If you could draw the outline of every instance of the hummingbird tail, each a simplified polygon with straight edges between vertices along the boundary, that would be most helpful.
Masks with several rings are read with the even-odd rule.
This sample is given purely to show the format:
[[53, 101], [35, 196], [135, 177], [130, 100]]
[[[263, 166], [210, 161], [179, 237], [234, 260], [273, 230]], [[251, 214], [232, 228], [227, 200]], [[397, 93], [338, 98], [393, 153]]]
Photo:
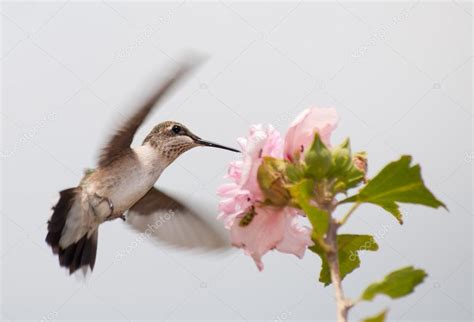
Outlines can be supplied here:
[[86, 229], [81, 224], [81, 199], [82, 189], [79, 187], [64, 190], [60, 192], [60, 198], [57, 204], [53, 208], [53, 214], [48, 222], [48, 233], [45, 240], [48, 245], [52, 248], [53, 253], [59, 257], [60, 266], [69, 269], [69, 273], [72, 274], [81, 268], [93, 270], [95, 263], [97, 250], [98, 232], [97, 226], [93, 230]]

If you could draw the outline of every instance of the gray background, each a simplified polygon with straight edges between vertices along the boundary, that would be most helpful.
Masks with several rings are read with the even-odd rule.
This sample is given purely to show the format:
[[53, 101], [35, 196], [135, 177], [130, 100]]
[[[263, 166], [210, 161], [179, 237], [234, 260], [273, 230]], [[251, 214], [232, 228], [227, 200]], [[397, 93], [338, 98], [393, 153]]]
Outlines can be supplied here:
[[[47, 3], [4, 2], [1, 9], [2, 31], [2, 243], [1, 258], [2, 280], [2, 320], [28, 319], [33, 320], [142, 320], [334, 320], [333, 288], [324, 288], [316, 282], [321, 260], [309, 252], [303, 260], [274, 252], [264, 257], [265, 271], [259, 274], [251, 259], [236, 250], [221, 254], [202, 255], [165, 248], [150, 241], [136, 244], [137, 234], [119, 221], [102, 225], [96, 270], [87, 284], [67, 276], [43, 242], [49, 210], [58, 190], [76, 185], [84, 167], [93, 166], [99, 147], [116, 122], [164, 69], [175, 66], [183, 50], [194, 49], [211, 57], [152, 117], [137, 135], [137, 144], [154, 124], [166, 119], [181, 121], [203, 137], [235, 146], [235, 138], [244, 135], [251, 123], [270, 122], [283, 132], [297, 113], [309, 106], [336, 106], [342, 119], [333, 139], [335, 143], [350, 135], [355, 150], [368, 150], [371, 174], [404, 152], [422, 164], [426, 183], [451, 211], [405, 206], [405, 225], [401, 227], [378, 207], [362, 207], [344, 230], [349, 232], [377, 234], [380, 252], [362, 254], [362, 267], [344, 281], [347, 294], [355, 297], [368, 284], [396, 268], [412, 264], [427, 269], [430, 278], [409, 297], [391, 302], [382, 298], [356, 308], [352, 313], [353, 321], [380, 310], [390, 303], [390, 321], [429, 320], [472, 320], [472, 101], [472, 5], [464, 2], [330, 3], [319, 2], [241, 3], [222, 2], [208, 3], [118, 3], [109, 1], [85, 3], [55, 1]], [[218, 200], [214, 192], [234, 155], [216, 150], [196, 149], [186, 154], [164, 174], [157, 185], [186, 197], [214, 218]], [[116, 253], [133, 248], [122, 261], [116, 261]]]

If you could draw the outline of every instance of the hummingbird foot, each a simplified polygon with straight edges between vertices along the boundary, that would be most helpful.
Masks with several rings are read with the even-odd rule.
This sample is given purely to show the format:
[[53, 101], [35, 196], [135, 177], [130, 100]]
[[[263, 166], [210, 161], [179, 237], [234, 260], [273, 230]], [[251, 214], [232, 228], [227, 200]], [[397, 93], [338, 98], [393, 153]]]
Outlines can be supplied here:
[[114, 212], [114, 206], [112, 202], [109, 198], [105, 198], [105, 199], [107, 202], [109, 206], [110, 211], [110, 215], [112, 216]]

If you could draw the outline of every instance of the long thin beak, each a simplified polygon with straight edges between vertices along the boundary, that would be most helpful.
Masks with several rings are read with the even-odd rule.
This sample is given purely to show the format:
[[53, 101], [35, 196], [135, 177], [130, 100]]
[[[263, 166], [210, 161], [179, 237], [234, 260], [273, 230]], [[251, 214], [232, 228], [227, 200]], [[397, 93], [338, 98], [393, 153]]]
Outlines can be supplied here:
[[228, 147], [222, 145], [207, 141], [201, 139], [201, 138], [196, 137], [194, 138], [193, 138], [196, 144], [198, 144], [202, 146], [204, 146], [222, 149], [234, 152], [240, 153], [241, 151]]

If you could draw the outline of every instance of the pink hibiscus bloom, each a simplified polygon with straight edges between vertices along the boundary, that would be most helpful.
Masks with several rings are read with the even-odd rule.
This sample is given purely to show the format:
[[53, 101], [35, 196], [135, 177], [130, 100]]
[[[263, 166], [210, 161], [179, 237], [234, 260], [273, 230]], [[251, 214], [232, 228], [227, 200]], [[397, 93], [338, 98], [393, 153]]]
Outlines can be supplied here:
[[[276, 249], [282, 252], [294, 254], [299, 257], [303, 256], [306, 248], [312, 244], [310, 236], [311, 232], [309, 228], [299, 226], [297, 222], [298, 213], [295, 209], [287, 208], [259, 207], [258, 202], [263, 201], [263, 196], [257, 180], [257, 171], [262, 162], [264, 156], [270, 156], [282, 159], [282, 141], [278, 132], [271, 126], [264, 127], [260, 125], [251, 127], [248, 137], [239, 139], [243, 154], [243, 160], [230, 163], [228, 178], [232, 179], [233, 183], [222, 185], [218, 190], [218, 194], [223, 198], [219, 205], [220, 214], [218, 218], [224, 220], [226, 228], [231, 230], [231, 239], [234, 246], [244, 249], [246, 253], [253, 258], [260, 271], [264, 268], [261, 258], [268, 250]], [[255, 210], [255, 216], [248, 226], [241, 226], [240, 221], [253, 206]]]
[[[256, 125], [251, 127], [249, 135], [238, 140], [243, 154], [243, 160], [232, 162], [229, 167], [228, 176], [233, 182], [219, 187], [218, 194], [222, 198], [219, 204], [220, 215], [217, 217], [225, 222], [225, 227], [231, 231], [231, 239], [234, 246], [244, 249], [247, 254], [253, 258], [259, 270], [263, 270], [262, 256], [270, 250], [276, 249], [281, 252], [293, 254], [301, 258], [304, 254], [307, 247], [313, 244], [311, 240], [311, 229], [298, 225], [298, 210], [290, 207], [280, 208], [260, 205], [264, 198], [257, 179], [257, 173], [264, 157], [269, 156], [280, 159], [292, 160], [292, 156], [297, 152], [303, 152], [312, 143], [315, 133], [319, 132], [324, 143], [328, 145], [331, 133], [337, 127], [338, 117], [335, 109], [329, 108], [324, 109], [312, 108], [301, 113], [292, 124], [286, 136], [284, 144], [278, 132], [271, 126]], [[248, 224], [241, 225], [241, 221], [249, 212], [255, 214]]]

